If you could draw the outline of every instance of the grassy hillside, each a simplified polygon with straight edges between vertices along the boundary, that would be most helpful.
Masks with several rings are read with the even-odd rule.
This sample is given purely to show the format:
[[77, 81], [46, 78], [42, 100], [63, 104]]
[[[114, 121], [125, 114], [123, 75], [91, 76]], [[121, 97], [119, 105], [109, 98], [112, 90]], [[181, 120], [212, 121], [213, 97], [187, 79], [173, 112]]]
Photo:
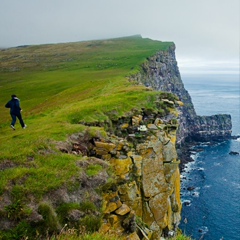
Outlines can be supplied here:
[[[147, 91], [145, 87], [129, 82], [127, 77], [138, 72], [142, 63], [150, 56], [159, 51], [166, 51], [173, 43], [155, 41], [135, 36], [115, 39], [72, 43], [17, 47], [0, 51], [0, 106], [1, 110], [0, 127], [0, 198], [10, 199], [9, 204], [1, 214], [7, 214], [10, 220], [18, 220], [30, 214], [30, 210], [26, 203], [33, 198], [41, 200], [45, 194], [64, 185], [74, 185], [73, 179], [82, 170], [75, 162], [82, 157], [63, 153], [55, 147], [57, 141], [66, 141], [71, 134], [88, 129], [89, 134], [105, 134], [103, 127], [110, 119], [122, 117], [133, 109], [150, 108], [154, 106], [155, 96], [160, 93]], [[29, 126], [22, 130], [18, 121], [14, 132], [10, 127], [11, 119], [9, 113], [9, 109], [5, 109], [4, 106], [12, 94], [16, 94], [21, 100], [22, 113], [24, 121]]]
[[[148, 57], [160, 50], [166, 50], [173, 43], [165, 43], [137, 37], [73, 43], [33, 46], [27, 46], [1, 50], [0, 55], [0, 81], [1, 93], [0, 97], [1, 107], [0, 130], [0, 167], [5, 170], [1, 172], [0, 185], [0, 193], [11, 188], [12, 193], [16, 190], [18, 194], [29, 192], [40, 195], [59, 186], [70, 179], [78, 170], [75, 164], [76, 157], [54, 152], [54, 154], [41, 154], [41, 150], [49, 150], [54, 141], [66, 140], [67, 136], [75, 132], [81, 131], [86, 127], [78, 123], [103, 121], [108, 121], [108, 113], [114, 111], [114, 115], [120, 116], [134, 108], [141, 107], [145, 104], [150, 104], [149, 99], [156, 93], [145, 91], [143, 87], [134, 85], [127, 80], [126, 76], [138, 71], [140, 65]], [[9, 109], [4, 108], [5, 103], [10, 99], [10, 94], [15, 94], [21, 99], [22, 115], [29, 128], [22, 130], [18, 122], [14, 132], [10, 127], [10, 120]], [[24, 185], [18, 184], [24, 179]]]

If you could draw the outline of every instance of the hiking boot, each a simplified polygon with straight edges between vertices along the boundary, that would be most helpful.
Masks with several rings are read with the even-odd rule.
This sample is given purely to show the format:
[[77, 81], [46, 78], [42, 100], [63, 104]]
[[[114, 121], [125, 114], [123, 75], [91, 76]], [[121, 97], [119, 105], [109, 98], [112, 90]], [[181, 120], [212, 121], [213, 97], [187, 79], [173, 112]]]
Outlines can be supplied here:
[[11, 127], [14, 131], [15, 129], [15, 128], [12, 124]]

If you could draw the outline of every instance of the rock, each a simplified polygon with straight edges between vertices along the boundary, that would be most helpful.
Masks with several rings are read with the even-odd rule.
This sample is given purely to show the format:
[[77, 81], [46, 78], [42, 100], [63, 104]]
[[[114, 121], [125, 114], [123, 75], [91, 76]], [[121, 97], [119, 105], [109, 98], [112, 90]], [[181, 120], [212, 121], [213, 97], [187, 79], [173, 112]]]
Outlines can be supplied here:
[[132, 125], [135, 126], [139, 126], [141, 122], [143, 117], [141, 116], [143, 115], [139, 115], [137, 116], [133, 116], [132, 119]]
[[154, 124], [148, 124], [147, 127], [149, 130], [158, 130], [158, 127]]
[[175, 94], [179, 98], [174, 100], [166, 97], [162, 98], [162, 102], [169, 107], [172, 108], [174, 104], [178, 105], [180, 126], [179, 126], [177, 142], [179, 146], [184, 144], [186, 141], [207, 141], [211, 140], [222, 141], [231, 138], [231, 131], [232, 125], [231, 120], [231, 116], [227, 114], [222, 114], [211, 116], [198, 116], [195, 111], [191, 98], [188, 92], [185, 88], [183, 82], [182, 82], [175, 55], [175, 46], [171, 46], [167, 52], [160, 52], [149, 58], [142, 66], [142, 72], [134, 77], [132, 75], [132, 80], [150, 87], [158, 91], [162, 91]]
[[42, 222], [43, 220], [43, 216], [41, 215], [35, 211], [33, 211], [28, 218], [28, 221], [35, 224], [38, 223]]
[[99, 231], [101, 233], [105, 234], [110, 230], [111, 226], [111, 224], [109, 223], [103, 223], [100, 228]]
[[115, 174], [118, 176], [122, 175], [127, 174], [129, 173], [130, 169], [132, 166], [132, 162], [131, 158], [128, 157], [124, 159], [113, 159], [110, 161], [114, 169]]
[[125, 215], [130, 212], [131, 209], [125, 204], [121, 204], [123, 205], [115, 211], [115, 213], [122, 216], [123, 215]]
[[134, 232], [132, 233], [126, 237], [126, 240], [140, 240], [140, 239], [136, 232]]
[[232, 151], [228, 153], [230, 154], [228, 155], [239, 155], [239, 152]]
[[111, 214], [108, 218], [109, 221], [111, 225], [112, 226], [116, 225], [115, 224], [120, 222], [120, 218], [116, 215], [115, 214]]
[[122, 225], [126, 232], [128, 232], [132, 233], [136, 231], [136, 216], [134, 212], [132, 212], [134, 211], [130, 212], [124, 220], [123, 219]]
[[181, 101], [176, 101], [176, 105], [177, 104], [182, 107], [183, 105], [184, 107], [184, 103]]
[[169, 104], [170, 105], [174, 105], [174, 102], [167, 99], [162, 99], [163, 102]]
[[113, 151], [116, 147], [116, 145], [112, 143], [99, 142], [95, 141], [95, 144], [97, 151], [98, 149], [106, 152], [107, 153]]
[[84, 213], [76, 209], [72, 210], [71, 210], [68, 217], [70, 221], [75, 222], [79, 221], [79, 219], [85, 215]]
[[117, 208], [118, 210], [118, 204], [115, 202], [109, 202], [106, 209], [105, 209], [104, 213], [109, 213], [114, 212]]
[[188, 191], [192, 191], [196, 188], [192, 186], [190, 187], [188, 187], [187, 189]]
[[128, 123], [125, 123], [120, 126], [122, 130], [126, 129], [130, 126], [129, 125]]

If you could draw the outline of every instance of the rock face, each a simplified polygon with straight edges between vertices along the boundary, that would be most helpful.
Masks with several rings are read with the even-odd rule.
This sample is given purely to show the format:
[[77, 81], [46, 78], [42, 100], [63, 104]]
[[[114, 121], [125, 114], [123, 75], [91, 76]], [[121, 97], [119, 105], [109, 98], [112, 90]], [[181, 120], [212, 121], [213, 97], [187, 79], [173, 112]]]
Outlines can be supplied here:
[[177, 158], [176, 147], [176, 134], [178, 125], [172, 120], [178, 113], [173, 108], [168, 116], [168, 120], [161, 120], [156, 113], [149, 114], [144, 113], [132, 116], [131, 120], [128, 118], [119, 120], [115, 126], [120, 126], [115, 131], [117, 135], [113, 135], [107, 140], [95, 141], [95, 151], [99, 158], [109, 161], [112, 167], [113, 172], [116, 177], [114, 182], [105, 193], [103, 198], [104, 214], [105, 224], [102, 225], [101, 231], [105, 233], [111, 229], [118, 229], [117, 231], [122, 234], [126, 233], [131, 234], [136, 233], [138, 237], [132, 239], [142, 239], [145, 234], [150, 239], [160, 239], [161, 236], [167, 236], [169, 231], [176, 232], [181, 216], [180, 182], [179, 162]]
[[[113, 232], [128, 237], [125, 239], [144, 239], [144, 236], [151, 240], [159, 239], [163, 236], [168, 236], [176, 231], [181, 218], [180, 181], [179, 161], [176, 150], [176, 136], [178, 127], [178, 123], [176, 119], [179, 113], [176, 107], [182, 104], [177, 100], [169, 99], [164, 93], [164, 99], [158, 99], [167, 111], [169, 113], [163, 116], [161, 111], [157, 112], [146, 109], [138, 110], [128, 114], [120, 119], [112, 121], [111, 128], [107, 137], [97, 136], [89, 138], [84, 134], [74, 135], [69, 138], [68, 144], [60, 144], [59, 147], [62, 151], [67, 153], [82, 154], [86, 153], [90, 158], [99, 159], [99, 162], [105, 162], [110, 165], [111, 173], [109, 183], [103, 182], [101, 187], [102, 195], [103, 216], [104, 222], [99, 230], [104, 234]], [[79, 149], [84, 149], [78, 153]]]
[[203, 141], [220, 140], [229, 139], [231, 136], [231, 130], [232, 126], [231, 121], [231, 116], [226, 114], [216, 115], [205, 117], [207, 116], [197, 116], [192, 103], [191, 98], [184, 86], [179, 73], [175, 56], [175, 46], [173, 45], [168, 51], [164, 52], [159, 52], [154, 56], [149, 58], [142, 66], [142, 72], [132, 77], [132, 80], [136, 81], [154, 89], [161, 91], [165, 91], [170, 92], [176, 94], [179, 98], [185, 105], [179, 109], [180, 113], [180, 126], [178, 132], [178, 137], [177, 141], [178, 145], [182, 145], [186, 141]]

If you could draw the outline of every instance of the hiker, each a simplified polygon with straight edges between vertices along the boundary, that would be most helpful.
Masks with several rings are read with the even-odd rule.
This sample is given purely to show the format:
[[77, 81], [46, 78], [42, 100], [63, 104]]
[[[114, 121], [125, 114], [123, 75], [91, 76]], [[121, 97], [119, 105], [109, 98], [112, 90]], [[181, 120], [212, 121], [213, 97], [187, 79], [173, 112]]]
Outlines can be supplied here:
[[24, 123], [23, 118], [22, 120], [21, 110], [22, 112], [20, 105], [20, 101], [17, 97], [17, 96], [13, 94], [11, 97], [13, 98], [5, 105], [6, 108], [10, 108], [10, 114], [12, 118], [11, 127], [14, 131], [15, 130], [15, 126], [14, 126], [16, 122], [17, 118], [18, 118], [23, 129], [25, 129], [27, 127]]

